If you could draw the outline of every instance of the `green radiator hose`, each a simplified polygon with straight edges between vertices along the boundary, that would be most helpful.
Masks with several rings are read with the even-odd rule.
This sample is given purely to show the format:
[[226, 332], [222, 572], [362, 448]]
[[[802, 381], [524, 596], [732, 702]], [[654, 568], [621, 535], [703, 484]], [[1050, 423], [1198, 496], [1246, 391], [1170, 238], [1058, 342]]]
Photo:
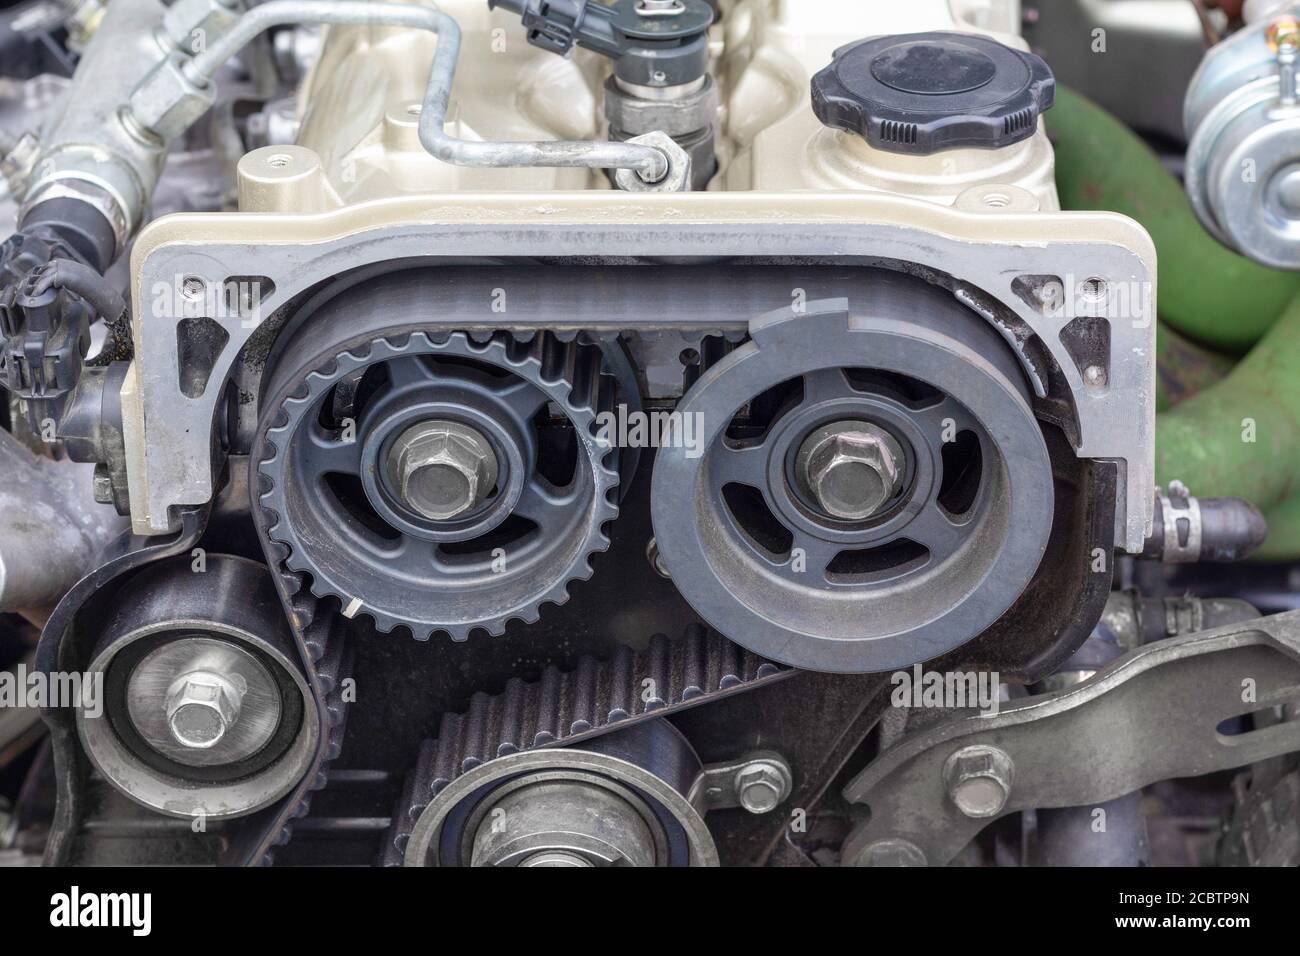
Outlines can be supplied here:
[[1162, 318], [1179, 331], [1211, 347], [1242, 353], [1261, 337], [1300, 288], [1300, 275], [1269, 270], [1221, 246], [1199, 223], [1179, 182], [1162, 167], [1157, 156], [1127, 127], [1078, 93], [1057, 87], [1056, 104], [1046, 116], [1048, 131], [1055, 145], [1057, 187], [1064, 210], [1110, 210], [1130, 216], [1142, 224], [1152, 236], [1159, 256], [1158, 310]]
[[1300, 557], [1300, 495], [1296, 495], [1267, 511], [1265, 517], [1268, 527], [1268, 536], [1253, 557], [1258, 560], [1293, 561]]
[[[1156, 438], [1156, 476], [1158, 484], [1179, 478], [1200, 497], [1243, 497], [1267, 513], [1300, 489], [1300, 347], [1300, 296], [1296, 297], [1261, 342], [1220, 382], [1191, 397], [1158, 418]], [[1281, 534], [1270, 534], [1271, 543], [1300, 550], [1300, 538], [1284, 539]]]
[[1232, 358], [1204, 348], [1183, 337], [1161, 321], [1157, 327], [1156, 347], [1157, 355], [1157, 412], [1164, 412], [1196, 393], [1218, 382], [1230, 372], [1234, 364]]

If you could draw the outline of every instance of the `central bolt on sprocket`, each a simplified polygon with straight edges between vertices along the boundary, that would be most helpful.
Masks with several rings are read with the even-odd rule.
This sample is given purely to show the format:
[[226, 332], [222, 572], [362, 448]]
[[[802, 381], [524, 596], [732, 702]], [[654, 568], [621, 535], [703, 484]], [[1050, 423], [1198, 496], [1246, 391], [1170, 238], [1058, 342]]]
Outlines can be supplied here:
[[[500, 332], [480, 342], [464, 333], [413, 332], [380, 336], [312, 358], [286, 373], [287, 354], [277, 364], [272, 399], [263, 414], [257, 467], [270, 538], [286, 547], [285, 566], [310, 576], [310, 589], [317, 597], [337, 597], [345, 616], [368, 615], [382, 632], [405, 626], [421, 641], [437, 630], [463, 641], [475, 627], [500, 635], [511, 620], [537, 621], [542, 603], [565, 603], [569, 582], [591, 576], [590, 557], [610, 544], [603, 527], [617, 516], [615, 449], [596, 432], [597, 415], [614, 402], [614, 381], [603, 370], [601, 348], [580, 338], [565, 342], [547, 333], [522, 341]], [[483, 470], [484, 485], [451, 514], [433, 511], [410, 498], [410, 434], [421, 422], [438, 432], [450, 429], [473, 435], [493, 467]], [[443, 458], [434, 451], [426, 456], [431, 481]]]

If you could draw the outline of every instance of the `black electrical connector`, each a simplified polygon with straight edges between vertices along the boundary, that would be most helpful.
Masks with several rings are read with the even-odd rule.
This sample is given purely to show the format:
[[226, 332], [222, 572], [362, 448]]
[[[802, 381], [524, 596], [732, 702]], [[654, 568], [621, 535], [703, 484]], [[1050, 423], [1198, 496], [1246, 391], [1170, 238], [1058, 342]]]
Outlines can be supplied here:
[[[121, 293], [102, 276], [116, 254], [116, 237], [106, 217], [91, 205], [69, 196], [40, 203], [24, 216], [18, 232], [0, 244], [0, 386], [26, 401], [33, 426], [43, 431], [46, 420], [58, 421], [81, 376], [90, 341], [90, 325], [98, 315], [119, 331], [127, 308]], [[115, 349], [112, 358], [122, 358]]]
[[93, 317], [92, 309], [78, 296], [70, 295], [50, 282], [50, 271], [57, 269], [56, 260], [28, 274], [19, 284], [0, 293], [0, 328], [5, 334], [4, 350], [0, 357], [0, 379], [9, 391], [25, 399], [53, 403], [75, 388], [90, 341], [89, 325]]
[[489, 6], [503, 8], [521, 16], [530, 44], [563, 56], [576, 45], [613, 59], [616, 77], [626, 83], [657, 88], [677, 86], [698, 81], [708, 70], [708, 32], [716, 12], [707, 0], [676, 0], [667, 4], [650, 0], [603, 0], [597, 3], [586, 0], [489, 0]]
[[27, 0], [0, 11], [0, 75], [19, 80], [29, 79], [45, 74], [69, 77], [74, 73], [78, 57], [67, 48], [66, 31], [63, 25], [66, 14], [62, 5], [50, 4], [42, 0]]

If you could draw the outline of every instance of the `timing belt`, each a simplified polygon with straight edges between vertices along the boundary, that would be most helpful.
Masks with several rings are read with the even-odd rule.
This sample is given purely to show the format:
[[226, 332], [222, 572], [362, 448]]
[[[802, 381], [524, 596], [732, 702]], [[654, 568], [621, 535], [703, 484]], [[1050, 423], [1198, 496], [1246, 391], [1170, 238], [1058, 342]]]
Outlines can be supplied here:
[[677, 639], [656, 635], [643, 650], [620, 646], [607, 661], [583, 655], [569, 671], [551, 665], [534, 681], [512, 678], [500, 694], [474, 693], [467, 710], [442, 715], [436, 737], [422, 743], [416, 767], [404, 786], [382, 854], [383, 865], [400, 866], [410, 834], [421, 813], [444, 788], [461, 775], [490, 760], [533, 749], [568, 746], [646, 721], [660, 718], [785, 679], [799, 672], [755, 655], [701, 625], [693, 625]]

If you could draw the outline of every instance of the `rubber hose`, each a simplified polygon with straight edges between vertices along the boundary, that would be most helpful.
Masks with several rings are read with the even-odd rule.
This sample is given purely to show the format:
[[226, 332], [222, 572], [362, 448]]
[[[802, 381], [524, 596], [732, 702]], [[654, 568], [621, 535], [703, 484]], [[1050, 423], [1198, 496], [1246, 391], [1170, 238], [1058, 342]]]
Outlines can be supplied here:
[[1222, 380], [1232, 369], [1234, 362], [1232, 358], [1202, 347], [1181, 335], [1161, 321], [1157, 326], [1156, 348], [1157, 356], [1157, 412], [1164, 412], [1177, 405], [1194, 394]]
[[1222, 246], [1200, 225], [1180, 183], [1163, 167], [1155, 153], [1125, 125], [1079, 94], [1058, 87], [1055, 105], [1047, 115], [1048, 132], [1055, 145], [1057, 186], [1063, 210], [1107, 210], [1125, 214], [1141, 223], [1153, 238], [1159, 257], [1158, 310], [1162, 318], [1179, 331], [1209, 346], [1241, 353], [1261, 338], [1300, 288], [1300, 274], [1276, 271], [1260, 266]]
[[112, 323], [120, 318], [126, 311], [126, 302], [120, 293], [96, 270], [86, 264], [69, 259], [54, 259], [43, 269], [30, 294], [38, 295], [50, 288], [62, 288], [74, 293], [84, 299], [106, 323]]
[[1270, 530], [1263, 544], [1254, 554], [1254, 559], [1265, 561], [1293, 561], [1300, 558], [1300, 495], [1295, 495], [1267, 511], [1265, 517]]
[[[1300, 489], [1296, 479], [1300, 472], [1300, 347], [1300, 299], [1297, 295], [1268, 334], [1221, 382], [1191, 397], [1158, 418], [1156, 437], [1156, 479], [1161, 484], [1180, 479], [1199, 497], [1244, 497], [1267, 514]], [[1300, 539], [1272, 528], [1264, 552], [1300, 546]]]

